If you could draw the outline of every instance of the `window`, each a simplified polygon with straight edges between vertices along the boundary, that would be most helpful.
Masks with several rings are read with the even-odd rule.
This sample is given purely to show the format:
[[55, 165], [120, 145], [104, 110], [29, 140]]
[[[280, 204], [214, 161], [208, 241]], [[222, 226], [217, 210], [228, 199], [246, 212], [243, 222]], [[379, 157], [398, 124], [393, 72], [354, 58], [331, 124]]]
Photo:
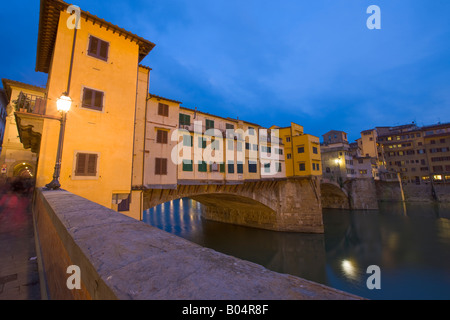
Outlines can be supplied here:
[[286, 142], [290, 142], [291, 140], [291, 138], [290, 137], [286, 137]]
[[167, 104], [159, 103], [158, 106], [158, 115], [165, 116], [163, 117], [168, 117], [169, 113], [169, 106]]
[[291, 159], [291, 154], [289, 153], [286, 155], [287, 159]]
[[234, 130], [234, 125], [230, 124], [227, 123], [226, 126], [227, 131], [228, 129], [233, 130]]
[[193, 137], [194, 136], [187, 135], [183, 135], [183, 146], [192, 147]]
[[214, 127], [214, 122], [215, 121], [206, 119], [205, 122], [205, 124], [206, 130], [211, 129], [215, 128]]
[[168, 132], [164, 130], [157, 130], [157, 137], [156, 142], [162, 144], [167, 144], [168, 142]]
[[155, 158], [155, 175], [167, 175], [167, 159], [165, 158]]
[[237, 172], [238, 174], [242, 174], [243, 172], [243, 163], [239, 161], [237, 163]]
[[249, 150], [250, 148], [250, 143], [246, 142], [245, 145], [246, 150]]
[[84, 88], [83, 91], [82, 107], [100, 111], [104, 110], [103, 109], [103, 102], [104, 94], [103, 92], [87, 88]]
[[249, 173], [257, 173], [257, 163], [252, 161], [249, 161], [248, 165], [248, 169]]
[[199, 161], [198, 164], [198, 171], [201, 172], [207, 172], [207, 163], [204, 161]]
[[265, 163], [264, 166], [264, 172], [266, 173], [270, 173], [270, 165], [271, 167], [270, 161], [269, 163]]
[[182, 169], [183, 171], [192, 172], [193, 170], [193, 164], [192, 160], [183, 160], [183, 164]]
[[237, 151], [242, 151], [242, 142], [237, 142], [237, 149], [236, 147]]
[[234, 141], [228, 141], [228, 150], [234, 150]]
[[313, 151], [314, 154], [318, 154], [318, 148], [316, 147], [312, 147]]
[[282, 166], [281, 162], [277, 162], [277, 172], [282, 172]]
[[96, 176], [97, 174], [97, 166], [98, 154], [90, 153], [78, 153], [77, 152], [76, 157], [75, 176]]
[[299, 166], [299, 170], [302, 171], [306, 171], [306, 168], [305, 163], [300, 163]]
[[254, 135], [255, 133], [255, 131], [253, 127], [248, 127], [248, 131], [249, 135]]
[[202, 149], [206, 148], [207, 141], [206, 138], [199, 137], [198, 140], [199, 149], [200, 148], [204, 148]]
[[213, 136], [211, 139], [211, 149], [214, 150], [220, 150], [220, 140], [216, 140]]
[[304, 147], [298, 147], [298, 153], [304, 153]]
[[118, 205], [118, 212], [120, 212], [129, 211], [131, 194], [130, 193], [126, 199], [122, 199], [121, 201]]
[[233, 161], [229, 161], [228, 164], [228, 173], [234, 173], [234, 163]]
[[188, 115], [180, 113], [179, 116], [179, 125], [185, 125], [190, 126], [190, 115]]
[[210, 166], [210, 172], [217, 172], [219, 171], [219, 167], [218, 163], [214, 162], [215, 163], [211, 163]]
[[102, 60], [107, 61], [108, 59], [109, 43], [93, 36], [90, 36], [89, 41], [88, 55]]

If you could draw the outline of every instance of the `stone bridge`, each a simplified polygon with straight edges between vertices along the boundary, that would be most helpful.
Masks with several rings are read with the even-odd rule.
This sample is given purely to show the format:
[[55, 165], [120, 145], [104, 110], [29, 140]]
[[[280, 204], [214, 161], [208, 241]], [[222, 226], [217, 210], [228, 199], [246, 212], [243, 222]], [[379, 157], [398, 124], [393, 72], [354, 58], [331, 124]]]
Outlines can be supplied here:
[[346, 209], [355, 210], [374, 210], [378, 209], [378, 201], [375, 183], [373, 179], [349, 179], [343, 182], [342, 186], [335, 182], [326, 179], [322, 179], [321, 184], [321, 202], [323, 208]]
[[209, 220], [278, 231], [316, 233], [323, 233], [323, 226], [320, 181], [317, 177], [306, 177], [304, 178], [289, 178], [266, 180], [250, 181], [238, 184], [177, 185], [177, 189], [144, 189], [144, 210], [172, 200], [187, 197], [195, 200], [203, 204], [203, 217]]

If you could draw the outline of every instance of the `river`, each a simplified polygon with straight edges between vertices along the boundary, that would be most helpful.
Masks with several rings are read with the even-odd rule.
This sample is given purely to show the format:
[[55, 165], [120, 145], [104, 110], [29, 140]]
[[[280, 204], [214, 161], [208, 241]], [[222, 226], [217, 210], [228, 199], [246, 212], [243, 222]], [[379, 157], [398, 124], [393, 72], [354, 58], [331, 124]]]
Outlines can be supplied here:
[[[324, 234], [283, 233], [239, 226], [205, 220], [201, 216], [201, 204], [193, 200], [185, 198], [166, 203], [145, 211], [143, 217], [144, 222], [208, 248], [262, 265], [271, 270], [297, 276], [370, 299], [450, 299], [450, 205], [427, 203], [423, 204], [380, 203], [380, 209], [376, 211], [356, 211], [323, 209]], [[372, 265], [379, 266], [379, 273], [368, 272], [367, 268]], [[380, 288], [369, 289], [367, 285], [368, 280], [372, 283], [380, 283]]]

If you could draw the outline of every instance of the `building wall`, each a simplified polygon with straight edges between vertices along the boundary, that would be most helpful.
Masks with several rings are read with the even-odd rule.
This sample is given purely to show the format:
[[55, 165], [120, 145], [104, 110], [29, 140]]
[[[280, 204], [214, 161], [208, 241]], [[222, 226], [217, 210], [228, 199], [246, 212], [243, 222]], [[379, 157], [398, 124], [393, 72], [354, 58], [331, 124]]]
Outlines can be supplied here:
[[374, 128], [373, 130], [366, 130], [361, 132], [361, 141], [360, 145], [361, 149], [361, 155], [367, 157], [372, 157], [377, 158], [378, 156], [377, 141], [377, 132]]
[[[178, 138], [175, 131], [178, 129], [179, 107], [179, 103], [161, 98], [149, 96], [147, 103], [147, 108], [145, 144], [145, 161], [144, 178], [143, 185], [149, 188], [175, 188], [177, 184], [177, 163], [172, 160], [172, 151], [177, 148]], [[160, 167], [156, 169], [157, 159], [164, 159], [166, 166], [166, 173], [162, 172]], [[158, 109], [160, 104], [169, 106], [167, 115], [158, 115]], [[157, 140], [158, 131], [167, 135], [167, 140]], [[162, 165], [158, 161], [158, 166]]]
[[[6, 168], [6, 173], [2, 173], [2, 177], [13, 177], [16, 166], [19, 166], [26, 170], [25, 167], [30, 168], [31, 175], [34, 177], [36, 173], [37, 159], [37, 155], [29, 149], [24, 149], [23, 145], [20, 140], [15, 115], [15, 108], [13, 102], [17, 100], [20, 93], [21, 92], [28, 95], [37, 96], [44, 98], [45, 94], [43, 88], [42, 90], [38, 89], [34, 90], [30, 89], [28, 85], [22, 86], [18, 83], [8, 83], [9, 90], [9, 100], [6, 109], [7, 116], [6, 117], [3, 142], [0, 158], [0, 165], [2, 168]], [[4, 84], [8, 82], [4, 80]]]
[[318, 176], [322, 175], [322, 163], [319, 138], [308, 134], [304, 134], [303, 127], [292, 122], [290, 127], [280, 129], [280, 135], [284, 144], [286, 168], [286, 176], [307, 176], [311, 175]]
[[409, 130], [395, 131], [388, 132], [384, 135], [379, 136], [378, 140], [379, 144], [379, 153], [381, 154], [388, 172], [400, 172], [402, 181], [405, 183], [420, 184], [425, 183], [446, 183], [450, 182], [450, 124], [421, 127], [414, 127]]
[[[60, 182], [64, 189], [110, 208], [113, 206], [113, 195], [125, 196], [130, 194], [132, 178], [133, 141], [136, 100], [139, 49], [137, 44], [105, 27], [101, 28], [98, 24], [83, 20], [81, 29], [77, 30], [76, 46], [74, 52], [74, 64], [69, 95], [73, 100], [72, 106], [67, 115]], [[66, 24], [69, 14], [61, 11], [52, 63], [49, 73], [47, 115], [59, 116], [56, 107], [56, 101], [67, 88], [74, 30], [68, 29]], [[44, 124], [37, 180], [37, 186], [41, 187], [52, 180], [58, 139], [59, 121], [45, 119]], [[77, 177], [74, 173], [77, 152], [94, 153], [98, 155], [97, 166], [97, 175], [93, 177]], [[83, 108], [81, 104], [84, 87], [104, 92], [103, 103], [103, 110], [99, 111]], [[87, 55], [90, 34], [110, 43], [107, 62]]]

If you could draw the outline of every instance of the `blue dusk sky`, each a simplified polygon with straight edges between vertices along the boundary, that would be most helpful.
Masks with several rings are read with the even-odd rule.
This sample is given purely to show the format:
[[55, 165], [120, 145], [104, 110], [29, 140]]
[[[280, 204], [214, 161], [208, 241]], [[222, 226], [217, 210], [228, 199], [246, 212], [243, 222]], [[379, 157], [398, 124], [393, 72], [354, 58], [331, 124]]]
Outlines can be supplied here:
[[[153, 42], [157, 45], [141, 63], [151, 67], [150, 93], [181, 101], [183, 106], [222, 116], [242, 119], [268, 127], [272, 125], [289, 126], [291, 121], [303, 125], [306, 132], [320, 137], [329, 130], [342, 130], [348, 132], [351, 142], [359, 137], [362, 130], [380, 126], [403, 125], [415, 121], [419, 126], [450, 121], [450, 1], [446, 0], [228, 0], [169, 0], [101, 1], [77, 0], [74, 4], [87, 11]], [[0, 58], [0, 77], [24, 82], [39, 86], [46, 86], [47, 74], [35, 72], [36, 50], [39, 15], [39, 0], [5, 1], [0, 12], [2, 28]], [[381, 29], [370, 30], [365, 23], [371, 15], [366, 12], [369, 5], [377, 5], [381, 10]]]

